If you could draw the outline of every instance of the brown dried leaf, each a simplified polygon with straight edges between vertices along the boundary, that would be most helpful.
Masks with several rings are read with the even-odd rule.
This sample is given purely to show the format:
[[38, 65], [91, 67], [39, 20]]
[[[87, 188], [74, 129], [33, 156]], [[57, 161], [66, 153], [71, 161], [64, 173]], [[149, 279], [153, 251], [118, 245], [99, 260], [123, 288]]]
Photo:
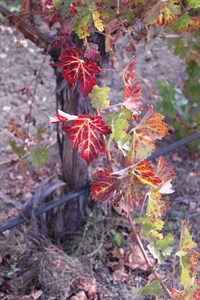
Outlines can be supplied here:
[[83, 291], [81, 291], [77, 293], [76, 296], [74, 296], [70, 297], [70, 300], [88, 300], [88, 299], [85, 292]]
[[88, 297], [89, 300], [92, 300], [96, 298], [97, 290], [97, 286], [95, 278], [90, 278], [92, 279], [82, 279], [79, 283], [77, 287], [78, 289], [82, 290], [87, 293]]
[[[124, 265], [128, 267], [129, 267], [134, 270], [134, 269], [139, 268], [144, 271], [147, 271], [148, 267], [148, 266], [144, 257], [139, 247], [139, 246], [135, 245], [132, 249], [126, 251], [124, 255]], [[155, 260], [151, 258], [149, 258], [151, 262], [154, 266], [155, 263]]]

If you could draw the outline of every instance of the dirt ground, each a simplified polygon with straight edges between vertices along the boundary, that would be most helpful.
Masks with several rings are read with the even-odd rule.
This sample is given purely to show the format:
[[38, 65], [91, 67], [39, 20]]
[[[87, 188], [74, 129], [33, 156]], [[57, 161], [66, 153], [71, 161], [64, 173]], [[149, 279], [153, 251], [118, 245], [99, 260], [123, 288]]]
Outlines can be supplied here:
[[[82, 278], [90, 279], [93, 275], [96, 279], [98, 287], [90, 281], [90, 286], [97, 289], [98, 299], [115, 300], [126, 300], [139, 299], [133, 297], [132, 286], [137, 287], [144, 285], [148, 280], [148, 273], [138, 269], [134, 272], [126, 267], [127, 274], [132, 275], [132, 279], [123, 282], [113, 281], [111, 269], [107, 267], [110, 258], [109, 249], [113, 250], [112, 237], [119, 230], [126, 240], [126, 227], [120, 218], [113, 217], [111, 221], [106, 222], [103, 214], [96, 216], [94, 211], [90, 216], [83, 235], [80, 239], [82, 248], [76, 246], [76, 259], [72, 260], [56, 247], [52, 246], [49, 241], [45, 241], [45, 256], [43, 257], [30, 226], [24, 227], [13, 236], [5, 248], [5, 240], [9, 235], [7, 231], [2, 234], [1, 241], [1, 247], [4, 251], [0, 257], [0, 263], [2, 267], [0, 273], [0, 299], [13, 299], [23, 300], [42, 299], [46, 300], [61, 299], [66, 299], [70, 292], [69, 286], [75, 285], [75, 278], [84, 270], [87, 276], [81, 273]], [[0, 95], [1, 107], [0, 130], [0, 149], [1, 153], [0, 166], [0, 179], [1, 183], [0, 202], [0, 224], [3, 225], [16, 216], [22, 205], [32, 197], [41, 181], [52, 174], [60, 174], [60, 165], [56, 145], [56, 136], [55, 127], [48, 124], [48, 116], [55, 114], [56, 107], [54, 94], [55, 88], [55, 80], [52, 68], [49, 65], [48, 56], [42, 69], [41, 79], [38, 85], [34, 100], [32, 113], [36, 120], [36, 124], [46, 127], [45, 141], [51, 149], [49, 162], [38, 170], [28, 169], [21, 173], [15, 170], [15, 165], [10, 165], [10, 161], [17, 159], [10, 148], [9, 141], [12, 137], [6, 127], [12, 117], [17, 122], [25, 125], [28, 131], [31, 125], [25, 122], [25, 117], [28, 113], [32, 98], [19, 92], [22, 89], [31, 85], [30, 90], [33, 91], [35, 74], [40, 67], [44, 59], [43, 52], [30, 42], [26, 40], [16, 31], [5, 25], [0, 25]], [[175, 191], [170, 197], [171, 207], [166, 218], [166, 232], [171, 232], [177, 239], [180, 235], [180, 224], [182, 219], [188, 219], [192, 226], [191, 231], [196, 242], [200, 244], [200, 203], [199, 199], [200, 189], [200, 167], [198, 154], [192, 152], [185, 146], [165, 157], [177, 172], [173, 184]], [[163, 78], [180, 87], [185, 77], [184, 68], [184, 62], [172, 54], [164, 42], [158, 40], [144, 52], [142, 46], [137, 47], [137, 74], [142, 86], [144, 102], [154, 104], [158, 99], [154, 84], [156, 80]], [[112, 100], [116, 101], [122, 94], [122, 80], [118, 80], [123, 68], [128, 62], [131, 55], [123, 52], [122, 44], [118, 43], [116, 50], [120, 63], [119, 70], [111, 76], [106, 76], [102, 80], [115, 89], [111, 96]], [[56, 287], [65, 290], [65, 294], [53, 291], [49, 283], [51, 276], [56, 280], [60, 279], [60, 285]], [[166, 268], [170, 268], [171, 263], [170, 259], [161, 269], [161, 276], [171, 278]], [[175, 139], [175, 135], [167, 138], [161, 146], [171, 144]], [[61, 262], [69, 268], [62, 271], [62, 278], [59, 268]], [[24, 288], [22, 283], [26, 282], [30, 279], [29, 289]], [[95, 225], [91, 225], [97, 218], [101, 219]], [[104, 234], [100, 238], [99, 225]], [[40, 278], [34, 277], [40, 271]], [[44, 290], [40, 292], [41, 282]], [[97, 230], [91, 234], [91, 228]], [[152, 296], [144, 299], [154, 299]], [[55, 262], [53, 265], [46, 262]], [[64, 281], [69, 280], [69, 285]], [[92, 239], [96, 239], [95, 244]], [[87, 260], [82, 258], [87, 256]], [[29, 295], [26, 299], [24, 295]]]

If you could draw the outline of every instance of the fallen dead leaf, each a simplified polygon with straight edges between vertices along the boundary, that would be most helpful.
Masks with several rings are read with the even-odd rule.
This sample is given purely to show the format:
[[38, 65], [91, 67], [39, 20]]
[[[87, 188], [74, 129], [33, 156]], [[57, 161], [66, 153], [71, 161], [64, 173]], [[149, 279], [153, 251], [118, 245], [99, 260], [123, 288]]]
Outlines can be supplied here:
[[181, 157], [175, 152], [174, 154], [173, 152], [172, 158], [174, 162], [182, 162], [183, 161], [182, 157]]
[[77, 287], [78, 289], [82, 290], [87, 293], [88, 297], [89, 300], [92, 300], [96, 298], [97, 290], [97, 286], [95, 278], [91, 278], [93, 279], [82, 279], [79, 283]]
[[32, 291], [30, 295], [27, 295], [19, 296], [15, 299], [17, 300], [36, 300], [40, 298], [43, 294], [44, 293], [40, 290], [36, 291]]
[[75, 296], [70, 297], [70, 300], [88, 300], [88, 299], [85, 292], [83, 291], [78, 292]]
[[[125, 266], [129, 267], [134, 270], [134, 269], [139, 268], [144, 271], [147, 271], [148, 267], [148, 266], [144, 257], [139, 247], [139, 246], [135, 245], [132, 249], [126, 251], [124, 257], [124, 262]], [[152, 259], [151, 258], [151, 263], [155, 264], [155, 261]]]

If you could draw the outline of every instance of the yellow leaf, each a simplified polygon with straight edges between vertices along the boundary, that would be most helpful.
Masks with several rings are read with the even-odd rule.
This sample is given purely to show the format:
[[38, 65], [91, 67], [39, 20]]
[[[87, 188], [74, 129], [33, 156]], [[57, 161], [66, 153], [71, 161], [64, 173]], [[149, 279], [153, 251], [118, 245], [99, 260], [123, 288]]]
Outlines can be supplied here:
[[94, 24], [97, 29], [101, 32], [103, 32], [105, 27], [105, 25], [103, 21], [99, 19], [95, 21], [94, 20]]

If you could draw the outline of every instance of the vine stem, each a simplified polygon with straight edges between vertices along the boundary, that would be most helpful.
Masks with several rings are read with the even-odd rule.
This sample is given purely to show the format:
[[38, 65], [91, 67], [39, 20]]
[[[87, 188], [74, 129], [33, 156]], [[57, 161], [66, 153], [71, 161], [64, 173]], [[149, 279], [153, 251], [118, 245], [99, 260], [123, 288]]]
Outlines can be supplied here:
[[[111, 172], [114, 172], [115, 168], [113, 163], [111, 155], [109, 149], [108, 151], [107, 142], [105, 137], [102, 133], [101, 137], [103, 144], [106, 150], [106, 156]], [[100, 116], [100, 111], [97, 109], [93, 110], [95, 111], [96, 115]]]
[[148, 267], [160, 283], [163, 288], [163, 289], [167, 295], [171, 298], [171, 293], [169, 289], [167, 287], [163, 281], [160, 277], [156, 270], [154, 268], [150, 261], [148, 256], [143, 246], [139, 233], [138, 233], [135, 225], [130, 215], [130, 213], [127, 214], [127, 219], [129, 223], [133, 234], [136, 240], [144, 258], [146, 262]]
[[106, 156], [109, 166], [110, 169], [113, 173], [114, 169], [114, 166], [111, 155], [110, 154], [110, 150], [109, 152], [106, 146], [107, 142], [106, 144], [106, 139], [104, 135], [102, 135], [102, 140], [104, 145], [106, 149]]
[[[132, 219], [130, 214], [129, 212], [126, 216], [128, 222], [131, 228], [133, 234], [141, 251], [144, 258], [146, 262], [148, 267], [154, 275], [157, 280], [159, 280], [160, 283], [162, 287], [165, 292], [169, 297], [171, 300], [171, 293], [157, 272], [154, 268], [145, 250], [141, 240], [140, 236]], [[114, 166], [110, 152], [107, 148], [106, 145], [106, 140], [104, 135], [102, 135], [102, 138], [104, 145], [106, 149], [106, 155], [110, 170], [113, 172], [114, 170]], [[99, 114], [99, 112], [97, 109], [96, 113]]]

